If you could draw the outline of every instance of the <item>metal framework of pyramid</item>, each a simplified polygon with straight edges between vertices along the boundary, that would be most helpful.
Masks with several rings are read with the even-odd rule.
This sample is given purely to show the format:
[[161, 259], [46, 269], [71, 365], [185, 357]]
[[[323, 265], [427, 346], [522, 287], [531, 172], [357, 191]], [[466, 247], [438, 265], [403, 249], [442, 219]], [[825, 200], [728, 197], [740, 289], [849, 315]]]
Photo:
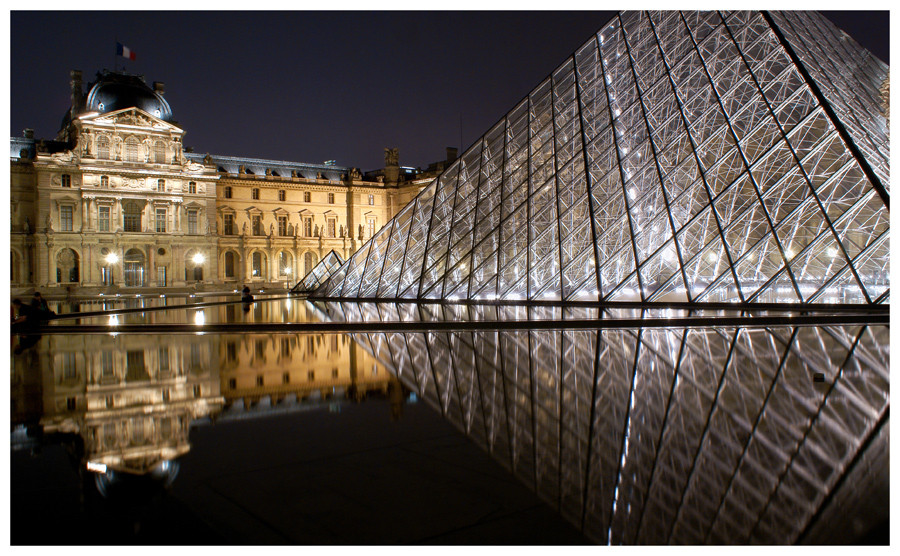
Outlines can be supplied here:
[[308, 274], [291, 289], [291, 293], [302, 293], [311, 292], [315, 290], [325, 282], [344, 262], [340, 255], [332, 250], [318, 262]]
[[889, 301], [889, 138], [886, 95], [888, 68], [817, 13], [675, 12], [621, 12], [553, 72], [329, 278], [313, 295], [330, 298], [680, 302], [877, 304]]
[[[605, 327], [567, 330], [491, 329], [356, 333], [351, 336], [424, 400], [595, 542], [614, 544], [735, 544], [844, 543], [888, 518], [889, 386], [889, 327], [885, 325], [773, 326], [668, 326], [667, 309], [650, 309], [641, 328]], [[347, 322], [464, 323], [585, 319], [599, 324], [630, 315], [630, 309], [569, 308], [454, 304], [326, 302], [319, 306], [330, 320]]]

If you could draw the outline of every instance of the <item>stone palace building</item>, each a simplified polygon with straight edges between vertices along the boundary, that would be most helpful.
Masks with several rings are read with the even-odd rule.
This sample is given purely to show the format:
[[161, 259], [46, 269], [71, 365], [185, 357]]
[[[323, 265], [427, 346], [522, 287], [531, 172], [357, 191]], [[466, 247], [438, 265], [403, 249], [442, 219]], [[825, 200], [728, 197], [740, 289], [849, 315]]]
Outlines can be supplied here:
[[268, 287], [295, 283], [332, 249], [344, 259], [352, 254], [456, 157], [456, 149], [447, 148], [447, 159], [424, 170], [399, 166], [397, 149], [385, 149], [385, 168], [365, 173], [354, 167], [192, 153], [183, 146], [184, 129], [174, 120], [172, 109], [164, 97], [164, 83], [146, 84], [142, 76], [106, 71], [98, 73], [95, 81], [84, 86], [80, 70], [71, 71], [71, 105], [54, 140], [35, 140], [33, 131], [25, 130], [23, 138], [11, 138], [11, 238], [11, 287], [13, 295], [39, 288], [47, 293], [107, 291], [112, 288], [178, 288], [217, 289], [243, 286]]

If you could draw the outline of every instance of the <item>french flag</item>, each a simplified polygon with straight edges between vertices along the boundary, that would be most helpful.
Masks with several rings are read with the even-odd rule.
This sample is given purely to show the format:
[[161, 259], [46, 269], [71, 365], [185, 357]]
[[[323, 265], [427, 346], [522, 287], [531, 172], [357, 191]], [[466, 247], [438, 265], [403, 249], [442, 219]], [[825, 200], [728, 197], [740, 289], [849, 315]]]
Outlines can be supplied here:
[[117, 51], [117, 55], [122, 56], [133, 61], [136, 60], [136, 53], [127, 47], [122, 44], [117, 42], [116, 45]]

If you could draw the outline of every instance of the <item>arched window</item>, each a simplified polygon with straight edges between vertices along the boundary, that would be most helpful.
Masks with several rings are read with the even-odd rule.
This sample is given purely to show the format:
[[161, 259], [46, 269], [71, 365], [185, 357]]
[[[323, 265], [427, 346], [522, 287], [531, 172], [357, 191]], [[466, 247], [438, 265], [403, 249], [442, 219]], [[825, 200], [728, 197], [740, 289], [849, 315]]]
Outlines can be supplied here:
[[104, 136], [100, 136], [97, 140], [97, 159], [110, 159], [110, 143], [108, 138]]
[[139, 143], [136, 137], [128, 137], [125, 141], [125, 160], [128, 162], [138, 162], [138, 151]]
[[235, 254], [231, 251], [227, 251], [224, 258], [225, 274], [225, 278], [235, 278]]
[[164, 141], [157, 141], [154, 145], [154, 163], [166, 163], [166, 149]]
[[188, 253], [185, 257], [185, 281], [196, 281], [198, 282], [203, 280], [203, 267], [205, 260], [204, 254], [194, 251]]
[[71, 283], [79, 281], [79, 258], [76, 252], [71, 249], [62, 249], [57, 256], [57, 283]]
[[304, 276], [308, 275], [315, 265], [315, 255], [311, 252], [307, 252], [304, 256]]
[[257, 251], [252, 254], [252, 268], [251, 273], [253, 278], [263, 279], [267, 276], [266, 269], [266, 257], [264, 253]]

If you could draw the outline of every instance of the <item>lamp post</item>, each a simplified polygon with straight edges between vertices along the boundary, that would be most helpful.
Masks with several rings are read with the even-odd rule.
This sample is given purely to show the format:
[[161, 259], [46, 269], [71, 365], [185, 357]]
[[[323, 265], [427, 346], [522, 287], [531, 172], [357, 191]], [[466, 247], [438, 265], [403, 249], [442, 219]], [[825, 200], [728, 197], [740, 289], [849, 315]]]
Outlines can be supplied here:
[[205, 257], [203, 253], [198, 252], [193, 255], [191, 260], [195, 265], [195, 278], [196, 276], [196, 269], [198, 266], [201, 267], [201, 278], [202, 276], [202, 266], [205, 261]]
[[282, 270], [285, 276], [286, 284], [285, 289], [286, 287], [286, 291], [289, 291], [290, 287], [290, 283], [291, 269], [290, 267], [286, 267]]
[[108, 286], [112, 287], [114, 284], [114, 265], [118, 262], [119, 258], [115, 252], [111, 252], [106, 255], [105, 260], [107, 264], [108, 280]]

